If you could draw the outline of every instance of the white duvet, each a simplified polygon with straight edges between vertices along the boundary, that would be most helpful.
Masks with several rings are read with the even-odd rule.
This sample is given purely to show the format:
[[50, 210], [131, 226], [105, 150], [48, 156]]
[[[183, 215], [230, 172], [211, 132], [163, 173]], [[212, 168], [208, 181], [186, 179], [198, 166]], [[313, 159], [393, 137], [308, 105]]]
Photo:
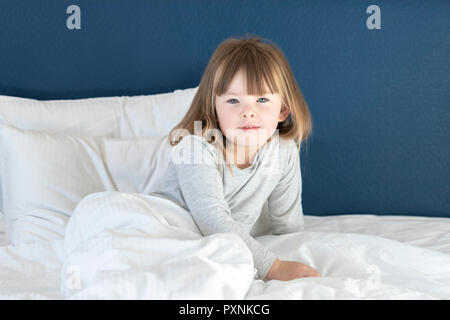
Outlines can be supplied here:
[[77, 207], [67, 226], [64, 245], [66, 255], [62, 270], [62, 292], [65, 298], [99, 299], [244, 299], [253, 279], [253, 263], [250, 251], [236, 233], [224, 233], [203, 238], [189, 212], [172, 202], [157, 196], [113, 192], [92, 194], [83, 199]]
[[190, 214], [172, 202], [156, 196], [115, 192], [103, 192], [89, 195], [80, 202], [69, 222], [64, 240], [0, 247], [0, 298], [5, 299], [450, 299], [450, 219], [407, 217], [382, 217], [371, 215], [349, 215], [322, 217], [305, 216], [305, 231], [280, 236], [268, 235], [256, 238], [283, 259], [300, 261], [313, 266], [321, 273], [322, 277], [296, 279], [291, 281], [264, 281], [256, 279], [251, 254], [241, 239], [235, 234], [225, 233], [202, 237]]

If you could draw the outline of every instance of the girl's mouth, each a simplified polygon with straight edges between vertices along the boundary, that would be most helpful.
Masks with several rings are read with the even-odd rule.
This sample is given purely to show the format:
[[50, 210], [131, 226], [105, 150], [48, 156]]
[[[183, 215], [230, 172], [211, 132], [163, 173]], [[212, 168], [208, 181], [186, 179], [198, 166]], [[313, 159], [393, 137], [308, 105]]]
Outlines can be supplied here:
[[247, 127], [240, 127], [239, 129], [243, 130], [244, 131], [255, 130], [261, 128], [257, 126], [249, 126]]

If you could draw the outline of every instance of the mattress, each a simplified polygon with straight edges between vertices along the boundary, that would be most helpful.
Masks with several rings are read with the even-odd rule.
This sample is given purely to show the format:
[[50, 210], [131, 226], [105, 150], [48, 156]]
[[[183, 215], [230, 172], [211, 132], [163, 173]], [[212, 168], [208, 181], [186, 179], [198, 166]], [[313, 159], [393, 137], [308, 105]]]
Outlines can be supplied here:
[[[316, 216], [305, 215], [305, 233], [325, 236], [331, 234], [352, 235], [363, 235], [376, 238], [369, 239], [383, 239], [407, 245], [411, 248], [426, 249], [429, 256], [434, 255], [430, 262], [437, 261], [435, 255], [444, 260], [450, 256], [450, 219], [408, 216], [379, 216], [367, 214], [354, 215]], [[64, 246], [62, 240], [14, 246], [6, 245], [6, 239], [3, 219], [0, 219], [0, 237], [2, 245], [0, 249], [0, 299], [63, 299], [61, 292], [61, 268], [64, 257]], [[345, 287], [347, 294], [354, 290], [352, 295], [339, 295], [333, 285], [333, 277], [323, 273], [321, 278], [304, 278], [291, 281], [265, 281], [254, 279], [245, 297], [247, 299], [324, 299], [371, 298], [361, 293], [358, 288], [349, 276]], [[447, 291], [450, 286], [450, 272], [440, 270], [440, 283], [434, 288], [433, 281], [437, 283], [435, 277], [429, 284], [425, 284], [426, 289], [412, 292], [407, 294], [395, 295], [396, 291], [385, 290], [372, 298], [391, 299], [405, 298], [420, 299], [447, 299]], [[280, 236], [270, 235], [261, 236], [256, 238], [282, 257], [289, 258], [299, 245], [298, 237], [294, 234]], [[334, 291], [333, 295], [329, 296], [317, 293], [328, 285], [327, 292]], [[432, 287], [440, 294], [434, 295], [428, 290]]]

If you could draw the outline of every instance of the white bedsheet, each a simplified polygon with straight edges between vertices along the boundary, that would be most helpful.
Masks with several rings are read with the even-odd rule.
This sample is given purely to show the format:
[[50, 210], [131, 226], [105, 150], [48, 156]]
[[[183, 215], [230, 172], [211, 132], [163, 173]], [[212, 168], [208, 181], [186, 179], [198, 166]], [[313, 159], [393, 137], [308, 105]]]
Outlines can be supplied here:
[[[256, 238], [284, 259], [297, 260], [314, 266], [323, 276], [319, 278], [305, 278], [288, 281], [265, 281], [254, 279], [248, 251], [236, 235], [223, 234], [203, 238], [197, 236], [194, 226], [185, 215], [181, 220], [180, 211], [160, 198], [150, 196], [122, 194], [129, 200], [115, 205], [110, 201], [108, 210], [94, 210], [96, 206], [92, 200], [70, 223], [72, 227], [64, 240], [14, 246], [0, 247], [0, 299], [130, 298], [231, 299], [450, 299], [450, 219], [398, 216], [352, 215], [329, 216], [325, 217], [305, 216], [305, 228], [303, 232], [279, 236], [268, 235]], [[95, 212], [97, 216], [96, 223], [81, 223]], [[103, 220], [115, 206], [116, 218]], [[0, 240], [5, 240], [3, 221], [0, 221]], [[157, 218], [163, 211], [165, 219]], [[153, 206], [154, 210], [141, 210]]]
[[0, 211], [0, 247], [4, 246], [8, 244], [8, 242], [5, 230], [5, 224], [2, 211], [1, 213]]

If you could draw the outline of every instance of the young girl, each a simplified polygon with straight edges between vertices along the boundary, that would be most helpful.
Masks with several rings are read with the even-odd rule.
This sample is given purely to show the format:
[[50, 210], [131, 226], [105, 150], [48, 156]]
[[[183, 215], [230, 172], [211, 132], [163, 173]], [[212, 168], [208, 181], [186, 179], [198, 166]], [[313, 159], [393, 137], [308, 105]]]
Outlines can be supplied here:
[[[281, 51], [267, 40], [258, 38], [236, 39], [230, 38], [221, 43], [209, 61], [189, 110], [180, 123], [170, 132], [169, 141], [174, 147], [164, 183], [157, 193], [179, 204], [191, 213], [203, 235], [225, 232], [235, 232], [241, 237], [251, 251], [259, 277], [266, 280], [289, 280], [301, 277], [320, 276], [315, 269], [302, 263], [294, 261], [283, 261], [253, 238], [250, 233], [266, 202], [274, 235], [300, 231], [303, 224], [303, 213], [301, 201], [301, 176], [299, 158], [299, 145], [311, 132], [310, 112], [297, 85], [290, 67]], [[174, 155], [183, 156], [176, 159]]]

